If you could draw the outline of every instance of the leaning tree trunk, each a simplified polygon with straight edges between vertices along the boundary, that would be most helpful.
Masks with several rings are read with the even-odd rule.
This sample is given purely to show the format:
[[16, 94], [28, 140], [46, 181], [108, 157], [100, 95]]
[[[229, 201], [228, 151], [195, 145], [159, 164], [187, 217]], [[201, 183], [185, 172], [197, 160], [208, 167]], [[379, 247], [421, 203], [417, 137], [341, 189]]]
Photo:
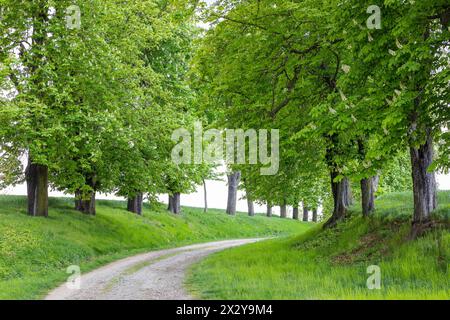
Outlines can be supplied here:
[[144, 193], [140, 192], [135, 195], [136, 196], [130, 197], [128, 199], [127, 210], [130, 212], [137, 213], [135, 214], [142, 215], [143, 201], [143, 194]]
[[309, 208], [305, 203], [303, 206], [303, 217], [302, 221], [307, 222], [309, 219]]
[[299, 210], [298, 206], [294, 206], [296, 207], [293, 207], [293, 218], [294, 220], [298, 220], [299, 218]]
[[31, 216], [41, 216], [48, 217], [48, 167], [43, 165], [33, 164], [30, 160], [26, 169], [27, 194], [28, 204], [28, 214]]
[[347, 212], [346, 198], [348, 195], [348, 181], [347, 177], [337, 182], [334, 181], [338, 174], [338, 173], [334, 171], [330, 173], [332, 196], [333, 194], [334, 207], [332, 215], [328, 221], [324, 225], [325, 228], [331, 227], [335, 226], [337, 222], [345, 217]]
[[206, 213], [208, 209], [207, 194], [207, 190], [206, 183], [205, 179], [203, 179], [204, 193], [204, 212]]
[[431, 135], [428, 132], [427, 141], [418, 148], [412, 147], [410, 149], [413, 185], [414, 203], [413, 227], [412, 234], [413, 237], [420, 235], [429, 223], [431, 219], [431, 213], [437, 206], [435, 173], [427, 171], [433, 160], [434, 153], [433, 148], [433, 143]]
[[237, 192], [240, 180], [241, 173], [238, 171], [231, 173], [228, 177], [228, 196], [226, 213], [230, 215], [235, 215], [236, 213], [237, 199]]
[[287, 207], [286, 203], [283, 203], [280, 207], [280, 217], [282, 218], [286, 218], [287, 216]]
[[375, 190], [374, 185], [374, 178], [376, 177], [368, 177], [370, 178], [365, 178], [360, 180], [361, 188], [361, 195], [362, 213], [364, 217], [366, 217], [370, 216], [373, 212], [375, 208], [374, 201], [374, 194]]
[[313, 209], [312, 220], [313, 222], [317, 222], [318, 220], [318, 214], [317, 216], [318, 211], [317, 208], [315, 208]]
[[267, 217], [272, 217], [272, 205], [269, 203], [267, 203], [267, 211], [266, 213]]
[[96, 200], [95, 202], [96, 196], [96, 191], [92, 191], [87, 194], [83, 194], [80, 200], [79, 204], [79, 208], [78, 210], [85, 214], [90, 215], [96, 215], [96, 205], [95, 207]]

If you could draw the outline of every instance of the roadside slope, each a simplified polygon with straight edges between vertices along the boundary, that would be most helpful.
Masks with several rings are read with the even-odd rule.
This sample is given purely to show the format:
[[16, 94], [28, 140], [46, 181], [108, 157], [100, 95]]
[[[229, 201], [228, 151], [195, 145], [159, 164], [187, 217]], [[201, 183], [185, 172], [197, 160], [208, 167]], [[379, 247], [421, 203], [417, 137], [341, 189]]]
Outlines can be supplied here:
[[115, 260], [148, 251], [216, 240], [277, 236], [302, 233], [311, 225], [291, 220], [258, 216], [252, 218], [240, 213], [234, 217], [226, 215], [222, 210], [211, 210], [205, 214], [201, 209], [183, 208], [183, 215], [175, 216], [162, 209], [152, 209], [145, 207], [143, 217], [125, 211], [126, 203], [117, 201], [98, 201], [98, 213], [95, 217], [83, 215], [73, 209], [73, 200], [64, 198], [50, 199], [50, 211], [48, 219], [27, 217], [25, 210], [26, 204], [24, 197], [0, 196], [0, 299], [35, 299], [41, 297], [69, 277], [65, 270], [71, 265], [79, 265], [83, 273]]
[[[407, 193], [386, 195], [377, 201], [377, 211], [374, 219], [364, 220], [356, 207], [352, 213], [352, 217], [333, 230], [322, 231], [319, 225], [302, 235], [280, 240], [276, 239], [229, 250], [212, 255], [193, 267], [187, 282], [193, 294], [204, 299], [395, 299], [450, 299], [449, 289], [450, 233], [448, 227], [450, 212], [450, 192], [439, 192], [440, 206], [436, 213], [436, 220], [441, 221], [441, 227], [418, 239], [409, 242], [410, 219], [412, 207], [412, 195]], [[381, 273], [381, 289], [369, 290], [366, 283], [370, 275], [367, 268], [372, 265], [379, 265]]]

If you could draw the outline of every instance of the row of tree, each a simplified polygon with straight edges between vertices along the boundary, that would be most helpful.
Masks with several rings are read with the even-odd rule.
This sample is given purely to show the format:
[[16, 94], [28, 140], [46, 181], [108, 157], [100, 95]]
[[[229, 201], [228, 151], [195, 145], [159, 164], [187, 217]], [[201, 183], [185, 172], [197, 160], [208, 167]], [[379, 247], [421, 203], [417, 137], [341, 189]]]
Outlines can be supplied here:
[[[1, 0], [0, 8], [0, 188], [26, 181], [28, 192], [28, 213], [33, 216], [48, 216], [48, 187], [76, 195], [75, 208], [87, 214], [95, 214], [95, 196], [97, 192], [113, 193], [128, 198], [128, 209], [140, 214], [144, 195], [151, 197], [161, 193], [170, 194], [172, 212], [179, 212], [179, 196], [181, 192], [189, 192], [210, 174], [210, 166], [179, 166], [172, 163], [170, 155], [174, 143], [171, 139], [172, 131], [180, 127], [190, 128], [193, 124], [194, 93], [185, 80], [196, 30], [193, 19], [195, 8], [189, 1], [149, 0], [135, 0], [124, 2], [112, 0], [78, 0], [75, 7], [72, 0], [49, 1], [45, 0], [27, 1]], [[25, 169], [21, 163], [27, 158]]]
[[[192, 68], [192, 80], [201, 96], [202, 107], [219, 126], [233, 128], [276, 128], [280, 130], [280, 170], [276, 176], [261, 176], [257, 166], [231, 166], [235, 173], [229, 175], [230, 189], [239, 177], [249, 200], [281, 206], [282, 215], [287, 204], [297, 207], [302, 200], [307, 207], [316, 208], [321, 202], [326, 209], [331, 198], [332, 215], [325, 226], [333, 226], [345, 216], [352, 200], [350, 187], [357, 182], [359, 189], [352, 192], [360, 196], [363, 215], [368, 216], [374, 211], [374, 195], [381, 175], [381, 188], [395, 190], [410, 185], [414, 194], [413, 231], [419, 231], [428, 224], [437, 205], [435, 171], [449, 169], [449, 126], [450, 122], [449, 95], [449, 30], [450, 8], [447, 0], [425, 1], [379, 1], [378, 6], [373, 6], [373, 1], [349, 0], [306, 0], [302, 1], [260, 0], [256, 1], [220, 0], [203, 11], [203, 17], [211, 26], [197, 51]], [[391, 179], [408, 167], [413, 184], [403, 179]]]
[[[412, 188], [414, 195], [413, 226], [416, 231], [427, 225], [436, 206], [435, 170], [449, 168], [449, 56], [449, 7], [446, 0], [427, 2], [400, 2], [386, 0], [374, 8], [369, 1], [351, 0], [258, 1], [220, 0], [207, 7], [201, 1], [131, 0], [125, 4], [114, 0], [78, 0], [75, 9], [71, 1], [26, 1], [0, 0], [0, 154], [1, 187], [27, 181], [29, 215], [48, 215], [48, 186], [76, 196], [76, 209], [95, 215], [95, 194], [99, 192], [114, 193], [128, 198], [128, 210], [141, 213], [143, 197], [169, 193], [169, 210], [177, 214], [180, 210], [180, 193], [189, 192], [213, 175], [213, 165], [176, 164], [170, 159], [174, 143], [170, 137], [176, 128], [194, 128], [194, 120], [201, 120], [206, 127], [280, 130], [279, 172], [271, 176], [260, 175], [261, 165], [229, 165], [227, 213], [235, 214], [238, 188], [245, 190], [250, 215], [254, 215], [253, 202], [267, 205], [267, 215], [276, 204], [284, 217], [288, 205], [294, 207], [294, 218], [298, 217], [298, 207], [316, 212], [319, 205], [332, 214], [326, 225], [331, 227], [344, 217], [351, 202], [360, 198], [364, 216], [372, 215], [376, 188], [381, 192]], [[194, 25], [199, 7], [204, 21], [212, 27], [202, 35]], [[409, 170], [413, 181], [404, 180], [404, 173]], [[21, 163], [25, 156], [28, 162], [25, 169]], [[79, 25], [71, 21], [81, 17]]]

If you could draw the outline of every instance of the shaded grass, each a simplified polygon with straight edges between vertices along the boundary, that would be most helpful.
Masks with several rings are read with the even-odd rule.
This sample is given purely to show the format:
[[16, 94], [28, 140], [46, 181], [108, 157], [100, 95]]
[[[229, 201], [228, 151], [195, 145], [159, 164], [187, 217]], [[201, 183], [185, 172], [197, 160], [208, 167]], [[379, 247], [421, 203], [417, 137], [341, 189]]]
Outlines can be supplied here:
[[26, 215], [26, 201], [24, 197], [14, 196], [0, 196], [0, 299], [33, 299], [41, 297], [69, 276], [65, 271], [69, 265], [79, 265], [83, 273], [110, 262], [128, 256], [150, 250], [181, 246], [195, 243], [226, 239], [288, 235], [299, 232], [310, 226], [296, 221], [261, 216], [249, 217], [244, 214], [229, 217], [221, 210], [211, 210], [205, 214], [201, 209], [183, 208], [183, 215], [177, 216], [170, 214], [161, 207], [151, 209], [146, 206], [142, 217], [124, 211], [126, 203], [118, 201], [98, 201], [97, 216], [86, 216], [72, 209], [74, 200], [67, 198], [52, 198], [49, 203], [50, 207], [49, 218], [33, 218]]
[[[450, 234], [448, 230], [448, 220], [450, 213], [450, 192], [439, 192], [440, 207], [435, 214], [435, 219], [441, 221], [443, 226], [414, 241], [407, 240], [410, 230], [410, 218], [412, 214], [412, 194], [402, 193], [387, 195], [377, 200], [377, 212], [372, 219], [363, 219], [358, 209], [354, 208], [351, 217], [332, 230], [322, 230], [320, 224], [301, 235], [286, 239], [266, 241], [220, 252], [209, 257], [192, 268], [187, 284], [195, 295], [208, 299], [214, 298], [221, 299], [450, 299], [450, 282], [449, 273], [450, 251]], [[368, 274], [367, 267], [371, 265], [378, 265], [381, 271], [381, 290], [368, 290], [367, 285]]]

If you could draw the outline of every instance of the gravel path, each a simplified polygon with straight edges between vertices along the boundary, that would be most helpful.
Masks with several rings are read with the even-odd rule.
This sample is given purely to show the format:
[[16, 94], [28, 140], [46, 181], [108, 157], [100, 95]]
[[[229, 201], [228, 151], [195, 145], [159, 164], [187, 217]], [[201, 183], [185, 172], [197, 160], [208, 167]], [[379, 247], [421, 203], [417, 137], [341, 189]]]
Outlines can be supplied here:
[[65, 283], [48, 294], [45, 300], [187, 300], [192, 298], [186, 291], [183, 285], [186, 271], [189, 266], [210, 254], [229, 248], [259, 241], [260, 239], [243, 239], [241, 240], [232, 240], [193, 245], [179, 248], [149, 252], [117, 261], [81, 276], [81, 284], [80, 289], [69, 289]]

